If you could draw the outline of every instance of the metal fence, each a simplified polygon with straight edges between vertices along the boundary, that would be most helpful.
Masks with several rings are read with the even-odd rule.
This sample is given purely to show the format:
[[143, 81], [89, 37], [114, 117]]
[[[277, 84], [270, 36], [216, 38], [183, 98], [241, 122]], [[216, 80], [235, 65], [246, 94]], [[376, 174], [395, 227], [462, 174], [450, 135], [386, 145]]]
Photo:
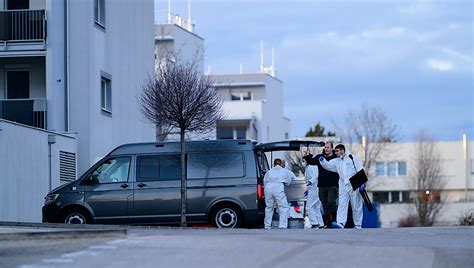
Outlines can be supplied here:
[[46, 99], [4, 99], [0, 101], [0, 118], [16, 122], [35, 127], [45, 129], [47, 128], [46, 114], [47, 110], [46, 105], [47, 104]]
[[0, 11], [0, 41], [9, 41], [13, 42], [26, 41], [44, 41], [46, 38], [46, 21], [45, 10], [8, 10], [4, 11]]

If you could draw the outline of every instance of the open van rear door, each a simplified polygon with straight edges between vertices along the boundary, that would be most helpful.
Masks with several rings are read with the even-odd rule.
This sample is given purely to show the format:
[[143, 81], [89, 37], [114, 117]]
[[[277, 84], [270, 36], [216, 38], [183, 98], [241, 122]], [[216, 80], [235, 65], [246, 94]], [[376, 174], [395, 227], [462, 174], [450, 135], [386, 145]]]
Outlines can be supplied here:
[[321, 147], [325, 145], [325, 144], [326, 143], [322, 142], [307, 140], [290, 140], [288, 141], [283, 141], [267, 143], [260, 143], [255, 146], [255, 149], [261, 151], [265, 152], [282, 151], [300, 151], [301, 147]]

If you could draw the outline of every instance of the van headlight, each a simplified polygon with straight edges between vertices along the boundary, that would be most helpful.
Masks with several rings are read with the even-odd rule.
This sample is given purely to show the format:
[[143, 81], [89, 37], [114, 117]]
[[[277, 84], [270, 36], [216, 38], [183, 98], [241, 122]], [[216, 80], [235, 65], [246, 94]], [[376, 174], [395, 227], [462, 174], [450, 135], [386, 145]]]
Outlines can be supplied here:
[[45, 200], [44, 205], [48, 205], [55, 202], [57, 198], [60, 195], [58, 194], [49, 194], [51, 195], [47, 195], [45, 198]]

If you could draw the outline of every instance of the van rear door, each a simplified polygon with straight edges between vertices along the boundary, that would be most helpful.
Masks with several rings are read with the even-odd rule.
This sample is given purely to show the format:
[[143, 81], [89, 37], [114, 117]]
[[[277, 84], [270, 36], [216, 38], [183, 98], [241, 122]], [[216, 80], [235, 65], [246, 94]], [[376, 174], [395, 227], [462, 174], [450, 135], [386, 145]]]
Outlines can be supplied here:
[[[290, 140], [288, 141], [283, 141], [257, 144], [254, 148], [256, 152], [258, 161], [259, 171], [259, 176], [258, 180], [259, 186], [258, 190], [263, 193], [263, 179], [264, 173], [269, 169], [264, 167], [272, 164], [274, 158], [286, 158], [285, 152], [297, 151], [301, 151], [302, 148], [309, 147], [322, 147], [326, 143], [317, 141], [303, 140]], [[304, 178], [298, 178], [289, 185], [285, 186], [285, 192], [289, 203], [296, 209], [297, 204], [299, 204], [305, 199], [303, 194], [306, 189], [306, 184]], [[270, 162], [265, 165], [260, 162], [261, 160], [267, 161], [267, 157], [263, 157], [258, 154], [268, 153]], [[263, 200], [259, 200], [259, 210], [264, 209], [265, 205]]]

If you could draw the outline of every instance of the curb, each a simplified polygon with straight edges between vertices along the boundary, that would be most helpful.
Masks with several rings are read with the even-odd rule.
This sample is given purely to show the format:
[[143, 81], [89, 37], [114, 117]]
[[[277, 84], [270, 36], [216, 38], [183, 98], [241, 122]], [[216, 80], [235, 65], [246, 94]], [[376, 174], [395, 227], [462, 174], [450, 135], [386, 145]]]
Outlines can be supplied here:
[[127, 236], [127, 229], [105, 230], [92, 229], [90, 230], [80, 230], [58, 231], [32, 232], [21, 232], [0, 234], [0, 241], [13, 240], [22, 240], [45, 239], [66, 239], [85, 238], [102, 237], [106, 237]]

